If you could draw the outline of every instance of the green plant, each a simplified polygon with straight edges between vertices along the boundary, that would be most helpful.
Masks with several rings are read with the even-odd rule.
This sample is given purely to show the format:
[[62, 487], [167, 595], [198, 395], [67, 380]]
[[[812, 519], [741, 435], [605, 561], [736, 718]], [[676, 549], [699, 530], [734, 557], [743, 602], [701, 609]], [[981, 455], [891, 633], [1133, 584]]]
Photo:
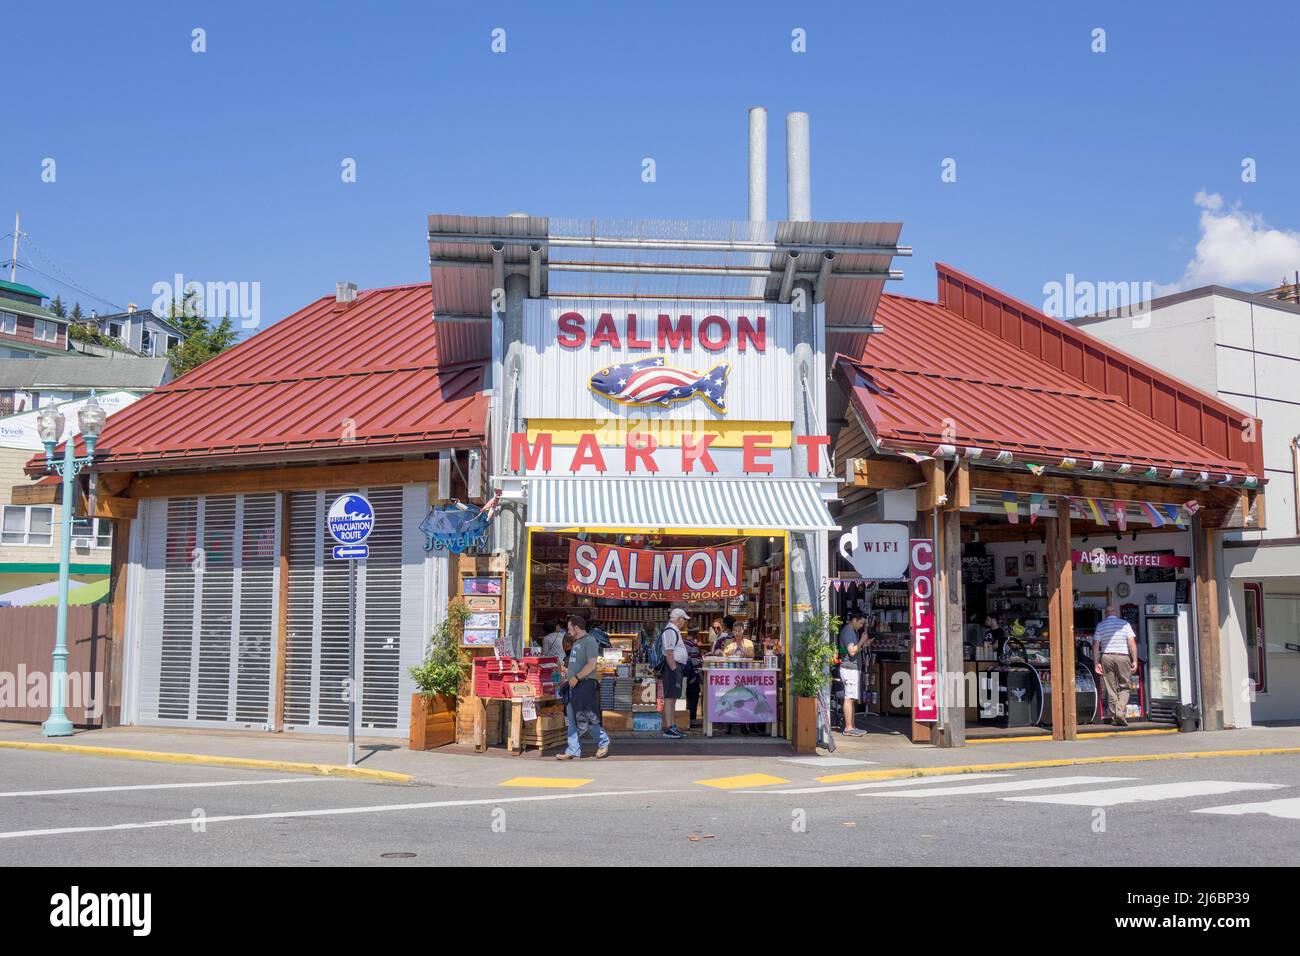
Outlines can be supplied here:
[[831, 679], [829, 669], [837, 654], [837, 646], [831, 635], [837, 635], [841, 625], [840, 618], [819, 611], [810, 617], [803, 625], [790, 684], [794, 694], [800, 697], [817, 697], [829, 684]]
[[439, 623], [432, 636], [424, 659], [420, 665], [408, 668], [408, 672], [421, 694], [427, 698], [439, 696], [458, 696], [462, 684], [469, 675], [471, 667], [470, 657], [460, 645], [465, 622], [469, 614], [469, 609], [463, 601], [455, 600], [448, 605], [447, 614]]

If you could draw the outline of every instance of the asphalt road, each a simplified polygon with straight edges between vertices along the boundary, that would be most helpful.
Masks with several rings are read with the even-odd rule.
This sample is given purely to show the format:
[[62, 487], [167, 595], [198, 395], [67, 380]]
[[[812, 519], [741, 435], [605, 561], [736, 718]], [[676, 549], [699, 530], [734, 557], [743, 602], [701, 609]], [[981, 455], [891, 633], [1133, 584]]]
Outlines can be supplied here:
[[655, 767], [648, 763], [643, 791], [517, 787], [405, 786], [25, 751], [0, 751], [0, 867], [49, 864], [179, 866], [315, 864], [352, 865], [699, 865], [760, 863], [770, 865], [1060, 864], [1140, 867], [1174, 865], [1291, 865], [1300, 839], [1300, 756], [1274, 756], [1119, 764], [864, 783], [821, 783], [816, 769], [790, 766], [791, 783], [753, 790], [687, 786], [669, 791], [655, 786]]

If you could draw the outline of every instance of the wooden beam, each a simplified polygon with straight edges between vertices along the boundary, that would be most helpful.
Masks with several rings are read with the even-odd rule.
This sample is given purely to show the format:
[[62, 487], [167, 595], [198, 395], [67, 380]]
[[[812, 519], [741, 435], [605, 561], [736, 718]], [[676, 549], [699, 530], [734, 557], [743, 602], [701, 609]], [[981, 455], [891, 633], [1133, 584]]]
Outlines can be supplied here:
[[896, 490], [920, 485], [924, 480], [920, 466], [907, 460], [870, 459], [859, 458], [850, 460], [846, 469], [846, 479], [848, 484], [855, 487], [864, 487], [882, 490]]
[[406, 484], [436, 480], [436, 461], [418, 459], [327, 465], [299, 466], [238, 471], [213, 471], [144, 477], [132, 479], [127, 491], [128, 496], [138, 498], [188, 496], [222, 493], [247, 493], [375, 485]]
[[921, 467], [924, 483], [918, 491], [917, 500], [917, 513], [923, 515], [934, 509], [942, 506], [947, 501], [947, 494], [945, 485], [944, 464], [943, 460], [928, 460], [921, 463]]
[[1265, 496], [1262, 490], [1251, 489], [1235, 493], [1231, 505], [1214, 508], [1203, 508], [1200, 512], [1206, 527], [1223, 530], [1265, 530], [1264, 513], [1264, 504]]
[[1221, 730], [1224, 726], [1222, 695], [1219, 619], [1215, 571], [1214, 530], [1206, 525], [1198, 515], [1193, 520], [1192, 535], [1197, 621], [1197, 633], [1200, 664], [1200, 701], [1202, 716], [1202, 727], [1207, 730]]
[[46, 505], [59, 504], [61, 500], [61, 484], [53, 483], [40, 484], [33, 482], [29, 482], [12, 486], [10, 490], [10, 502], [14, 505]]
[[1205, 506], [1230, 505], [1237, 492], [1230, 489], [1213, 488], [1205, 490], [1098, 478], [1045, 476], [977, 468], [971, 476], [971, 487], [981, 490], [1030, 493], [1178, 504], [1194, 499]]
[[138, 500], [133, 498], [97, 496], [95, 500], [95, 517], [117, 520], [129, 520], [137, 517]]
[[134, 477], [132, 473], [110, 472], [96, 473], [97, 494], [108, 496], [118, 496], [124, 492]]
[[287, 623], [290, 521], [289, 495], [281, 491], [278, 495], [280, 510], [278, 561], [278, 579], [275, 621], [275, 632], [277, 636], [274, 676], [274, 710], [272, 728], [275, 733], [283, 732], [288, 658]]

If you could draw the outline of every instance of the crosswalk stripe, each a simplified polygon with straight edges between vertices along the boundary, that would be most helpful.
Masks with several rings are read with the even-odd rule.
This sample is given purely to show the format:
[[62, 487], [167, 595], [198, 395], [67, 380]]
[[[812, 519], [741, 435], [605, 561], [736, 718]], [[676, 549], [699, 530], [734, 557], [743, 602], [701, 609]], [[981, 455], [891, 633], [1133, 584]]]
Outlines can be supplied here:
[[1146, 785], [1085, 791], [1072, 793], [1001, 798], [1007, 801], [1045, 803], [1079, 806], [1112, 806], [1130, 803], [1208, 796], [1248, 790], [1277, 789], [1283, 785], [1241, 782], [1201, 780], [1173, 783]]
[[[797, 795], [860, 790], [872, 788], [895, 788], [928, 784], [932, 785], [936, 779], [933, 775], [927, 777], [899, 779], [839, 785], [772, 790], [739, 791], [747, 793], [761, 793], [791, 795]], [[960, 780], [994, 777], [1005, 779], [1011, 774], [980, 773], [960, 774]]]
[[1010, 792], [1072, 786], [1083, 784], [1098, 784], [1116, 782], [1134, 779], [1129, 777], [1084, 776], [1067, 776], [1048, 779], [1026, 780], [955, 786], [939, 786], [895, 792], [890, 791], [860, 794], [869, 797], [903, 797], [916, 798], [957, 794], [965, 795]]
[[550, 788], [559, 789], [574, 789], [582, 787], [591, 782], [593, 778], [561, 778], [530, 776], [518, 776], [500, 783], [499, 786], [506, 787]]
[[1240, 804], [1200, 809], [1191, 811], [1197, 813], [1221, 814], [1228, 815], [1263, 814], [1280, 818], [1300, 820], [1300, 797], [1294, 797], [1261, 802]]

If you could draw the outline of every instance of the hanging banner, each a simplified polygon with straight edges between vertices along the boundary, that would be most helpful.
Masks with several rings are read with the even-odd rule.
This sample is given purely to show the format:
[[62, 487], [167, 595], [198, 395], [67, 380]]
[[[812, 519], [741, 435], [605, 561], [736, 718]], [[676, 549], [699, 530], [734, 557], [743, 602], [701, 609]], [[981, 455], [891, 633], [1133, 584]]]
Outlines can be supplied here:
[[937, 689], [938, 682], [937, 661], [937, 637], [935, 630], [934, 546], [930, 539], [912, 539], [910, 547], [910, 568], [913, 698], [913, 719], [919, 722], [936, 722], [938, 718]]
[[661, 551], [629, 548], [572, 540], [570, 546], [566, 588], [568, 592], [585, 596], [649, 601], [712, 600], [734, 597], [741, 593], [741, 545], [716, 547]]
[[1120, 553], [1095, 549], [1091, 551], [1072, 550], [1072, 563], [1077, 564], [1090, 563], [1094, 564], [1099, 563], [1095, 556], [1100, 552], [1105, 553], [1105, 566], [1112, 567], [1185, 568], [1190, 566], [1190, 558], [1171, 554], [1149, 554]]

